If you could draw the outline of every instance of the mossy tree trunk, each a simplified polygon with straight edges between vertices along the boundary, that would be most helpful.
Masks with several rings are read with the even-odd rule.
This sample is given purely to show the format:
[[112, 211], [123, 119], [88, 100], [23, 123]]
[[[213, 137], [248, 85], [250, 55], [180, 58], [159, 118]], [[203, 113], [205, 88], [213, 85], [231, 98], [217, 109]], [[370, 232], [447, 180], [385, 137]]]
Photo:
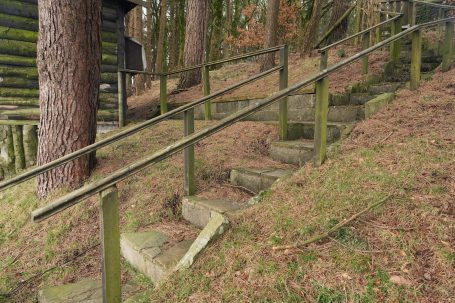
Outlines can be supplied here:
[[[38, 45], [38, 66], [40, 86], [40, 98], [41, 112], [39, 132], [38, 157], [38, 165], [42, 165], [81, 148], [93, 143], [96, 136], [96, 118], [98, 102], [101, 62], [101, 0], [74, 1], [70, 0], [55, 1], [51, 0], [39, 0], [39, 11], [40, 29]], [[68, 186], [72, 187], [80, 185], [84, 179], [88, 177], [95, 163], [94, 154], [81, 157], [74, 161], [39, 176], [38, 181], [38, 196], [43, 197], [58, 186]]]

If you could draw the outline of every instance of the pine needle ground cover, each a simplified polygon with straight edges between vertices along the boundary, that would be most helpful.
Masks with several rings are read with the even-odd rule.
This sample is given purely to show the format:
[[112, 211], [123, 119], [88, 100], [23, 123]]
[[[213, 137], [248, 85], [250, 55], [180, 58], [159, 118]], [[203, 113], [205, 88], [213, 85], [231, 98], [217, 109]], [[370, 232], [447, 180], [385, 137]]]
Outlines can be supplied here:
[[[444, 74], [438, 72], [415, 93], [406, 89], [399, 91], [397, 99], [388, 107], [357, 126], [350, 137], [332, 150], [325, 165], [317, 169], [307, 165], [292, 177], [278, 183], [266, 194], [258, 205], [232, 218], [233, 227], [199, 259], [191, 270], [179, 273], [150, 296], [151, 302], [372, 302], [452, 302], [455, 294], [455, 152], [455, 70]], [[334, 233], [328, 238], [301, 249], [274, 251], [273, 246], [293, 244], [322, 233], [388, 195], [393, 195], [388, 202]]]

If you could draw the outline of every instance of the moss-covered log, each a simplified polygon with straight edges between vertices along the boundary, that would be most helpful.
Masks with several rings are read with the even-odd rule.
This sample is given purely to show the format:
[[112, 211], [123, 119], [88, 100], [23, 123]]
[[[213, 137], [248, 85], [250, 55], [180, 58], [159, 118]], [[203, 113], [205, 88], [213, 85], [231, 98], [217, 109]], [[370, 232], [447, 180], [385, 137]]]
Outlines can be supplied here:
[[1, 157], [1, 161], [5, 176], [6, 175], [12, 175], [16, 173], [15, 166], [14, 146], [13, 142], [12, 127], [11, 125], [5, 125], [0, 127], [1, 137], [0, 143], [1, 153], [0, 152]]
[[10, 55], [19, 56], [32, 57], [36, 57], [36, 43], [27, 42], [19, 41], [12, 40], [0, 39], [0, 53]]
[[0, 87], [21, 88], [28, 88], [32, 89], [34, 88], [39, 89], [39, 85], [37, 80], [30, 80], [21, 78], [9, 77], [0, 77]]
[[21, 125], [33, 125], [38, 126], [39, 124], [39, 120], [11, 120], [13, 119], [8, 120], [0, 119], [0, 126], [4, 126]]
[[23, 142], [25, 158], [26, 166], [29, 167], [35, 164], [36, 162], [37, 157], [38, 135], [37, 130], [37, 126], [33, 125], [24, 125], [23, 128]]
[[15, 97], [17, 98], [11, 97], [0, 97], [0, 105], [7, 105], [26, 106], [39, 106], [39, 99], [37, 98], [21, 98]]
[[18, 88], [14, 88], [0, 87], [0, 97], [16, 97], [35, 98], [39, 98], [39, 90], [37, 89]]
[[102, 34], [102, 41], [114, 43], [117, 43], [117, 38], [116, 33], [111, 32], [107, 32], [103, 31]]
[[117, 27], [116, 22], [109, 21], [107, 20], [103, 20], [102, 27], [102, 31], [105, 32], [109, 32], [116, 33], [117, 31]]
[[98, 121], [117, 121], [118, 119], [118, 111], [116, 110], [109, 110], [105, 109], [107, 110], [100, 110], [98, 111], [98, 115], [97, 117]]
[[24, 3], [24, 1], [8, 0], [2, 0], [2, 4], [0, 6], [0, 12], [6, 14], [25, 17], [29, 18], [38, 19], [38, 10], [36, 5], [34, 4]]
[[17, 126], [12, 126], [13, 140], [14, 147], [15, 163], [16, 171], [21, 171], [19, 170], [25, 169], [25, 156], [23, 142], [23, 127], [19, 125], [15, 125]]
[[38, 38], [38, 33], [33, 31], [18, 29], [10, 27], [8, 27], [0, 26], [0, 39], [15, 40], [29, 42], [36, 43]]
[[36, 58], [19, 56], [10, 55], [0, 54], [0, 64], [16, 66], [33, 67], [37, 68], [36, 67]]
[[38, 32], [39, 26], [38, 20], [34, 19], [17, 16], [0, 13], [0, 25], [6, 27], [32, 31]]
[[116, 9], [107, 7], [103, 5], [102, 13], [103, 17], [103, 20], [107, 20], [111, 21], [116, 22], [117, 18], [117, 13]]
[[114, 102], [118, 101], [118, 97], [117, 93], [112, 93], [100, 92], [99, 97], [100, 102], [105, 102], [114, 101]]
[[116, 65], [117, 63], [117, 56], [113, 55], [108, 55], [110, 54], [103, 53], [102, 56], [102, 64], [109, 65]]
[[40, 111], [39, 108], [17, 108], [15, 109], [8, 109], [0, 110], [0, 117], [16, 117], [30, 120], [35, 120], [39, 119], [40, 115]]
[[38, 80], [38, 72], [37, 68], [33, 67], [17, 67], [13, 66], [3, 65], [0, 64], [0, 77], [16, 77], [31, 80]]
[[116, 55], [117, 53], [117, 44], [108, 42], [102, 42], [102, 52], [108, 54], [112, 55]]
[[103, 64], [101, 67], [101, 72], [104, 73], [117, 73], [118, 69], [117, 65], [109, 65]]
[[118, 77], [117, 73], [102, 73], [101, 76], [101, 83], [115, 84], [117, 83], [117, 79]]

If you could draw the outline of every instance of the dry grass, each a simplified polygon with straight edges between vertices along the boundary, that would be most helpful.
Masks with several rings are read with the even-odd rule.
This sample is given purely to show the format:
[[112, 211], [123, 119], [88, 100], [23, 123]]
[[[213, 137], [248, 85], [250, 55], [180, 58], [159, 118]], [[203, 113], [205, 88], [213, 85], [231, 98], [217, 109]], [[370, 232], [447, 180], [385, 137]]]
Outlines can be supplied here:
[[[45, 222], [33, 225], [29, 220], [31, 211], [51, 201], [52, 197], [44, 201], [36, 201], [34, 193], [34, 182], [27, 182], [21, 186], [1, 194], [2, 203], [0, 207], [0, 293], [6, 293], [41, 271], [57, 265], [59, 268], [35, 279], [25, 285], [8, 298], [7, 302], [33, 302], [38, 288], [47, 285], [57, 285], [77, 281], [86, 278], [100, 278], [100, 264], [99, 237], [99, 214], [97, 197], [93, 197]], [[195, 237], [197, 230], [181, 221], [180, 203], [183, 192], [183, 155], [177, 154], [171, 158], [143, 171], [119, 184], [120, 196], [121, 229], [125, 232], [155, 229], [163, 231], [171, 236], [171, 243]], [[250, 196], [242, 191], [228, 187], [226, 183], [230, 169], [237, 166], [267, 167], [272, 166], [283, 167], [266, 156], [269, 143], [277, 138], [276, 126], [259, 123], [241, 122], [196, 145], [196, 173], [198, 194], [237, 201], [246, 201]], [[182, 121], [168, 121], [100, 151], [98, 155], [99, 164], [91, 180], [95, 180], [169, 144], [182, 136]], [[150, 282], [134, 273], [125, 263], [122, 272], [124, 283], [132, 284], [136, 290], [149, 286]], [[74, 261], [59, 267], [64, 263], [88, 249], [88, 252]], [[198, 129], [209, 124], [200, 122]], [[62, 195], [63, 191], [54, 196]]]
[[[356, 127], [351, 137], [332, 153], [324, 166], [318, 169], [306, 166], [291, 178], [278, 183], [262, 202], [233, 219], [233, 228], [202, 257], [191, 271], [181, 272], [151, 296], [151, 302], [399, 302], [452, 302], [455, 295], [455, 211], [453, 203], [455, 195], [455, 105], [453, 99], [455, 88], [455, 70], [445, 74], [437, 73], [432, 81], [424, 83], [418, 92], [400, 91], [398, 99], [387, 108]], [[334, 234], [333, 238], [316, 243], [300, 251], [272, 252], [272, 246], [304, 240], [322, 232], [389, 194], [394, 197], [384, 206], [363, 216], [360, 220]]]

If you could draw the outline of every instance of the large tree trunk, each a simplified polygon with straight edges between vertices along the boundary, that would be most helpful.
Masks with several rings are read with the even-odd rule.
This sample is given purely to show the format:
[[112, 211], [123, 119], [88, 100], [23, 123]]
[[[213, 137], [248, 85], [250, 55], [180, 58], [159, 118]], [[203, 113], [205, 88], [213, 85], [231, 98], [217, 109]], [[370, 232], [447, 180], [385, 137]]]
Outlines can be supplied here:
[[164, 61], [165, 43], [166, 28], [167, 2], [166, 0], [161, 0], [160, 20], [159, 25], [159, 32], [157, 50], [156, 69], [155, 67], [156, 73], [161, 73], [163, 70]]
[[313, 48], [315, 42], [318, 35], [318, 31], [321, 19], [323, 0], [314, 0], [312, 12], [311, 17], [305, 29], [304, 35], [303, 42], [302, 54], [308, 54]]
[[[187, 67], [203, 63], [204, 53], [205, 35], [206, 11], [208, 7], [208, 0], [188, 0], [187, 7], [186, 35], [185, 39], [184, 60], [184, 65]], [[181, 74], [179, 88], [187, 88], [199, 84], [201, 81], [201, 69], [197, 69], [187, 72]]]
[[[50, 0], [40, 0], [38, 5], [39, 11], [39, 32], [37, 62], [39, 74], [41, 115], [39, 131], [38, 165], [42, 165], [95, 142], [96, 134], [96, 115], [97, 111], [100, 79], [101, 49], [101, 0], [87, 0], [83, 1], [63, 0], [58, 1]], [[39, 176], [37, 192], [40, 197], [44, 197], [52, 190], [60, 186], [78, 186], [88, 177], [95, 163], [94, 154], [82, 157]]]
[[[345, 13], [350, 7], [350, 1], [344, 0], [333, 0], [331, 17], [328, 28], [330, 28], [335, 25], [335, 24]], [[348, 28], [348, 17], [331, 33], [329, 40], [328, 38], [329, 43], [338, 41], [344, 37]]]
[[[278, 18], [279, 12], [280, 0], [268, 0], [267, 5], [267, 14], [265, 35], [264, 48], [272, 47], [277, 45], [277, 36]], [[267, 70], [271, 68], [275, 65], [275, 51], [274, 53], [265, 54], [262, 61], [260, 69], [261, 72]]]

